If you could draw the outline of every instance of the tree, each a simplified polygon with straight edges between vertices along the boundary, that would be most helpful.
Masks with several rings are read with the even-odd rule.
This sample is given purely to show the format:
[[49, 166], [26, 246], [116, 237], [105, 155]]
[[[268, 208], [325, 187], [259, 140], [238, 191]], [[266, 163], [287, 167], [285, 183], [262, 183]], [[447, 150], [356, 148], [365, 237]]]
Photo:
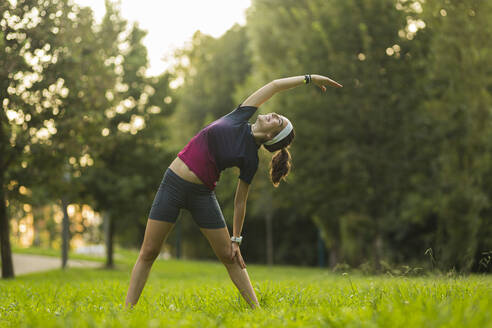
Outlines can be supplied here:
[[[322, 95], [316, 88], [305, 89], [299, 88], [270, 101], [271, 110], [282, 112], [294, 122], [298, 136], [292, 146], [294, 165], [291, 188], [295, 188], [295, 193], [279, 193], [278, 197], [288, 206], [294, 206], [299, 216], [313, 220], [320, 228], [332, 258], [358, 265], [370, 257], [376, 265], [391, 253], [385, 242], [397, 227], [391, 224], [399, 217], [399, 207], [406, 194], [412, 175], [420, 168], [409, 161], [417, 146], [412, 142], [421, 132], [417, 107], [422, 90], [417, 85], [420, 61], [413, 59], [421, 45], [400, 32], [406, 29], [408, 12], [396, 10], [394, 1], [288, 1], [254, 1], [248, 17], [248, 29], [253, 49], [255, 73], [266, 81], [276, 77], [312, 73], [326, 74], [343, 83], [345, 89], [331, 90]], [[405, 89], [406, 97], [398, 96]]]
[[489, 112], [492, 100], [490, 87], [491, 83], [490, 70], [484, 69], [492, 55], [492, 45], [488, 41], [492, 36], [492, 29], [489, 22], [492, 16], [492, 5], [485, 1], [470, 0], [457, 2], [442, 1], [432, 2], [425, 5], [426, 20], [434, 33], [430, 46], [428, 61], [429, 68], [426, 82], [429, 86], [425, 107], [436, 126], [436, 132], [440, 139], [434, 164], [438, 167], [438, 189], [434, 196], [434, 200], [437, 205], [438, 226], [436, 243], [439, 262], [443, 269], [455, 268], [468, 273], [474, 265], [476, 253], [484, 250], [479, 250], [479, 229], [490, 224], [490, 218], [481, 216], [488, 212], [491, 205], [489, 183], [483, 179], [489, 174], [491, 165], [491, 133], [492, 123]]
[[[48, 182], [47, 187], [52, 186], [56, 194], [64, 191], [59, 173], [67, 157], [78, 154], [76, 133], [83, 124], [86, 113], [83, 101], [74, 102], [74, 98], [82, 98], [81, 93], [88, 74], [92, 68], [94, 72], [97, 68], [97, 60], [91, 50], [92, 17], [89, 10], [81, 10], [66, 1], [46, 1], [40, 4], [27, 1], [6, 2], [0, 6], [2, 34], [1, 61], [10, 64], [2, 66], [0, 88], [3, 107], [0, 131], [1, 141], [1, 154], [0, 177], [3, 192], [9, 184], [9, 197], [19, 197], [19, 190], [35, 185], [41, 181]], [[8, 236], [8, 219], [4, 210], [5, 198], [1, 199], [0, 221], [2, 226], [2, 239], [3, 277], [13, 277]], [[95, 65], [87, 65], [88, 61]]]
[[88, 143], [88, 151], [94, 159], [94, 165], [86, 167], [80, 178], [85, 187], [84, 194], [96, 210], [102, 212], [105, 222], [107, 258], [106, 267], [114, 267], [113, 252], [114, 236], [118, 232], [128, 237], [128, 231], [135, 232], [134, 228], [145, 224], [146, 217], [157, 182], [162, 175], [163, 163], [168, 161], [168, 151], [162, 146], [166, 136], [163, 118], [173, 112], [172, 94], [169, 88], [170, 75], [166, 74], [156, 77], [145, 77], [147, 65], [147, 50], [141, 42], [146, 33], [135, 24], [129, 28], [121, 17], [117, 8], [111, 3], [106, 1], [106, 14], [103, 20], [99, 36], [104, 46], [105, 61], [114, 73], [113, 83], [104, 90], [108, 104], [95, 123], [96, 131]]

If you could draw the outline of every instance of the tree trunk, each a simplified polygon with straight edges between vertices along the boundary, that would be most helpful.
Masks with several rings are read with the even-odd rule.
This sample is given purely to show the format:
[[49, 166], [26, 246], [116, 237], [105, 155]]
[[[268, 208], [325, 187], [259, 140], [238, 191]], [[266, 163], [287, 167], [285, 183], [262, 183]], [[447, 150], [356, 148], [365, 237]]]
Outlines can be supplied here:
[[274, 258], [273, 239], [273, 229], [272, 224], [273, 218], [273, 214], [271, 209], [267, 209], [267, 212], [265, 217], [266, 219], [266, 248], [267, 260], [267, 264], [271, 266], [274, 262]]
[[329, 251], [329, 267], [333, 269], [337, 265], [338, 261], [338, 256], [339, 258], [337, 246], [338, 248], [338, 246], [336, 241], [334, 241]]
[[9, 222], [7, 214], [5, 194], [4, 191], [4, 173], [3, 167], [0, 166], [0, 243], [1, 249], [2, 271], [2, 278], [14, 278], [14, 272], [11, 249], [10, 242]]
[[31, 244], [35, 247], [41, 247], [40, 236], [39, 221], [42, 216], [42, 212], [39, 207], [33, 206], [32, 210], [33, 220], [33, 244]]
[[48, 248], [52, 248], [55, 240], [57, 236], [56, 228], [56, 224], [54, 220], [54, 212], [53, 207], [54, 206], [50, 205], [47, 219], [48, 225], [47, 223], [47, 228], [49, 235]]
[[374, 255], [375, 267], [377, 271], [381, 270], [381, 261], [383, 257], [383, 240], [382, 236], [380, 232], [377, 232], [377, 234], [374, 240]]
[[106, 249], [106, 267], [109, 268], [114, 268], [113, 251], [113, 245], [114, 227], [114, 223], [110, 215], [106, 212], [104, 214], [104, 227], [105, 231]]
[[324, 267], [325, 265], [325, 246], [320, 229], [318, 229], [318, 266], [320, 267]]
[[68, 205], [68, 201], [66, 197], [63, 197], [62, 200], [63, 219], [62, 222], [62, 268], [65, 269], [68, 260], [69, 240], [70, 242], [69, 229], [69, 218], [67, 209]]

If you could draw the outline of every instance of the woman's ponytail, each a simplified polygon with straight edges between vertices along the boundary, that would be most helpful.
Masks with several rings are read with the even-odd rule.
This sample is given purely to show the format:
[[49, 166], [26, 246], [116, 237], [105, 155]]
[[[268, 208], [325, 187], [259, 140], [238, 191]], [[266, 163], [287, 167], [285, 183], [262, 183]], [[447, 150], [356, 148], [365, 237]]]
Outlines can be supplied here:
[[264, 144], [263, 145], [268, 151], [272, 153], [276, 152], [272, 157], [270, 165], [270, 176], [274, 187], [278, 187], [281, 179], [285, 180], [285, 177], [289, 174], [291, 166], [291, 157], [290, 153], [287, 148], [291, 143], [296, 135], [293, 129], [285, 138], [278, 142], [272, 145], [268, 145]]
[[271, 180], [274, 186], [274, 187], [278, 187], [279, 184], [282, 179], [285, 181], [285, 177], [289, 174], [291, 166], [291, 157], [289, 152], [287, 148], [283, 148], [273, 156], [270, 165], [270, 174]]

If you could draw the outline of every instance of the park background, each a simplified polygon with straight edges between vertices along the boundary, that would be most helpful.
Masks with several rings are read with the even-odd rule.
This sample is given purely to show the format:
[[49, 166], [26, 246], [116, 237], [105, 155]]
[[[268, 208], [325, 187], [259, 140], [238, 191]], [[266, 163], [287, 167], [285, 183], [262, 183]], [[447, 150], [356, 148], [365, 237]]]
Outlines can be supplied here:
[[[65, 0], [11, 0], [0, 3], [0, 230], [3, 278], [12, 276], [11, 249], [30, 246], [57, 249], [66, 257], [68, 250], [90, 245], [105, 245], [107, 266], [113, 266], [113, 247], [140, 248], [148, 213], [165, 169], [191, 137], [207, 124], [234, 109], [251, 93], [273, 79], [314, 72], [329, 76], [344, 85], [344, 89], [330, 89], [325, 93], [312, 86], [303, 86], [276, 95], [259, 109], [259, 113], [278, 112], [292, 119], [297, 135], [290, 149], [294, 166], [286, 182], [274, 189], [268, 179], [269, 152], [260, 150], [260, 165], [251, 189], [243, 232], [242, 253], [248, 263], [284, 264], [358, 270], [365, 273], [437, 271], [490, 272], [492, 251], [492, 64], [492, 5], [491, 1], [333, 0], [254, 0], [247, 12], [245, 25], [236, 25], [217, 38], [197, 31], [188, 45], [175, 51], [173, 65], [160, 74], [146, 74], [149, 63], [143, 39], [147, 32], [121, 16], [117, 3], [107, 2], [106, 15], [97, 23], [91, 10]], [[214, 254], [186, 211], [162, 250], [168, 256], [192, 259], [214, 259]], [[238, 170], [224, 171], [215, 191], [228, 225], [232, 227], [233, 199]]]

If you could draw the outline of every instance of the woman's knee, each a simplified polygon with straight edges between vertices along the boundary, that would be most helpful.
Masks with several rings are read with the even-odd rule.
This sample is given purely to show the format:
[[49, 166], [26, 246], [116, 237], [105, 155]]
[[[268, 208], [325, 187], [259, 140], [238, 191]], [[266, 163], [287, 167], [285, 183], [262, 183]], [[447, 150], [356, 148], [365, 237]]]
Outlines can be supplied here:
[[160, 248], [151, 246], [144, 246], [146, 245], [142, 246], [139, 256], [141, 260], [148, 262], [153, 262], [158, 256], [160, 252]]
[[220, 261], [224, 264], [233, 264], [234, 262], [235, 261], [231, 258], [232, 254], [232, 247], [228, 246], [230, 247], [225, 247], [220, 250], [217, 255]]

